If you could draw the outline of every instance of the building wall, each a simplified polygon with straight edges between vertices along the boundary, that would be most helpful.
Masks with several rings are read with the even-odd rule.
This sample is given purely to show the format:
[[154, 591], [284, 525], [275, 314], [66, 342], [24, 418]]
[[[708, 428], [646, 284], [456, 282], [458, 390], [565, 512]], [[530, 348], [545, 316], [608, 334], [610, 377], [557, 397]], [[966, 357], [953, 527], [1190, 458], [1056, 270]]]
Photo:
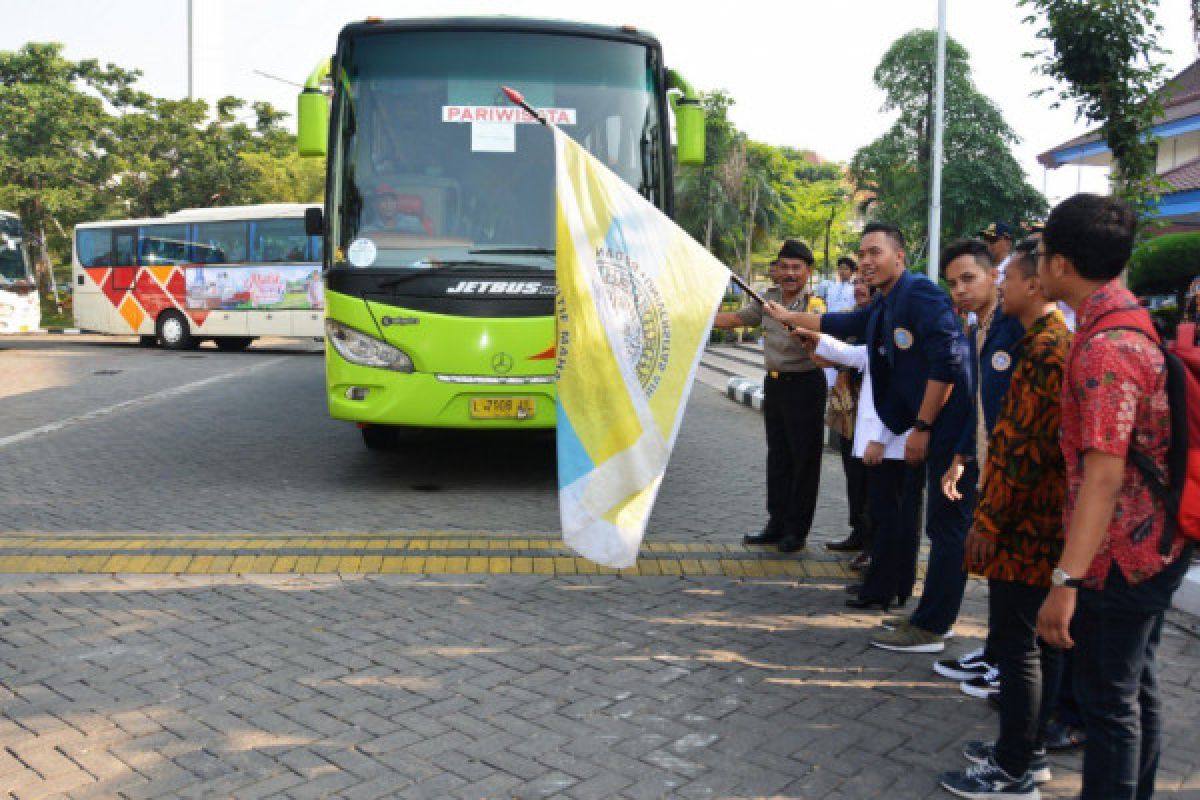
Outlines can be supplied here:
[[1157, 173], [1161, 174], [1200, 157], [1200, 131], [1195, 131], [1160, 141], [1158, 145]]

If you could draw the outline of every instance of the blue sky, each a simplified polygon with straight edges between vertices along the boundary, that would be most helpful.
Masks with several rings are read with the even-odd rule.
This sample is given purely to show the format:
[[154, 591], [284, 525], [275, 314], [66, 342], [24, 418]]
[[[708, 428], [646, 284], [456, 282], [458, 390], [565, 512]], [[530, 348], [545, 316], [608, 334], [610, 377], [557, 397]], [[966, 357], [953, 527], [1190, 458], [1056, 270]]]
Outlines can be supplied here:
[[[301, 82], [319, 59], [330, 54], [341, 25], [367, 16], [508, 15], [567, 18], [606, 24], [630, 24], [654, 32], [662, 41], [667, 62], [700, 89], [725, 88], [735, 96], [734, 121], [758, 141], [813, 149], [830, 159], [843, 161], [890, 126], [891, 118], [879, 111], [882, 98], [871, 82], [871, 72], [892, 40], [913, 28], [936, 26], [937, 0], [864, 0], [724, 3], [578, 2], [571, 0], [374, 0], [323, 0], [194, 0], [197, 94], [212, 98], [228, 93], [294, 110], [296, 89], [257, 72]], [[162, 96], [183, 96], [187, 93], [186, 0], [37, 0], [0, 0], [0, 49], [13, 49], [28, 41], [61, 41], [72, 59], [93, 58], [143, 70], [143, 89]], [[1035, 155], [1083, 131], [1072, 109], [1049, 110], [1047, 99], [1032, 99], [1030, 93], [1046, 85], [1020, 54], [1038, 47], [1032, 26], [1022, 24], [1023, 13], [1012, 0], [949, 0], [948, 31], [970, 51], [977, 86], [996, 102], [1023, 141], [1016, 152], [1032, 183], [1054, 199], [1081, 189], [1103, 189], [1103, 172], [1065, 168], [1044, 174]], [[1172, 72], [1184, 68], [1196, 58], [1186, 0], [1160, 0], [1160, 11]]]

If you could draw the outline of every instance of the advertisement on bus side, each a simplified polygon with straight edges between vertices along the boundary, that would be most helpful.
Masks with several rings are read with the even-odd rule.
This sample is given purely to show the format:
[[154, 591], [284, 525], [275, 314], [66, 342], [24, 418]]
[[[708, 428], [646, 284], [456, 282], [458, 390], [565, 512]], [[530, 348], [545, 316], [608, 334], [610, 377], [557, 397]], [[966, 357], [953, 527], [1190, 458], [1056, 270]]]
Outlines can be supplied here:
[[319, 271], [310, 265], [239, 267], [211, 265], [185, 268], [187, 308], [201, 310], [319, 310], [324, 308], [324, 289]]

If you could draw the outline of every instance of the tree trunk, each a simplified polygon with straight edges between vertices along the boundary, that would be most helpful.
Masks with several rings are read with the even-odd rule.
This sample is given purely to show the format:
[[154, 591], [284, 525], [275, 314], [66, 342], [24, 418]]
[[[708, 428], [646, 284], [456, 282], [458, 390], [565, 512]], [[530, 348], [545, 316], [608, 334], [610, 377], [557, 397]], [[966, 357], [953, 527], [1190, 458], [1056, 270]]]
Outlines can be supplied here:
[[754, 224], [757, 211], [758, 189], [757, 183], [751, 187], [749, 215], [747, 222], [744, 274], [743, 276], [749, 284], [751, 279], [752, 265], [752, 255]]

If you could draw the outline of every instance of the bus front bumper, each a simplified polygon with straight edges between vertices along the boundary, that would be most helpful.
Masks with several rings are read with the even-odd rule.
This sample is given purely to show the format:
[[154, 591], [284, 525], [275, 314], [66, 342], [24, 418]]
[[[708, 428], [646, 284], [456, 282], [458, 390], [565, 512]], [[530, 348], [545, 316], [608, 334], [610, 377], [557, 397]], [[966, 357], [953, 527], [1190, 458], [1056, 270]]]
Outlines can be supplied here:
[[439, 376], [427, 373], [404, 373], [350, 364], [326, 347], [327, 401], [331, 417], [364, 424], [438, 428], [515, 429], [528, 428], [553, 428], [556, 423], [556, 395], [553, 383], [486, 384], [461, 382], [472, 380], [474, 376]]

